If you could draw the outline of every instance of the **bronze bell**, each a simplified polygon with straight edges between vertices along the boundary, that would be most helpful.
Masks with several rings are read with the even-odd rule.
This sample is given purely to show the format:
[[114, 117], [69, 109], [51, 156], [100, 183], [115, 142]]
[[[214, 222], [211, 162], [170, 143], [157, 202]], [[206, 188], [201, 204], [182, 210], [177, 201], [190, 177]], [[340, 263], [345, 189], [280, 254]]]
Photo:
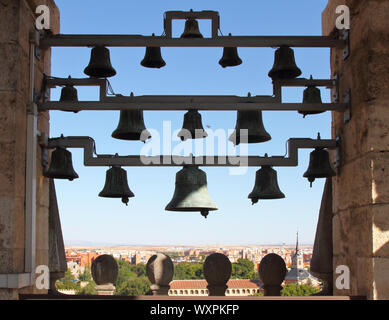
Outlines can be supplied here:
[[115, 198], [121, 198], [123, 203], [127, 205], [130, 197], [134, 197], [133, 192], [129, 188], [127, 178], [127, 172], [119, 166], [112, 166], [106, 173], [106, 179], [105, 184], [103, 190], [99, 194], [100, 197]]
[[89, 64], [84, 70], [85, 74], [91, 77], [98, 78], [102, 78], [111, 77], [116, 75], [116, 70], [112, 67], [110, 59], [110, 54], [109, 50], [103, 46], [99, 45], [94, 47], [91, 51], [91, 55]]
[[143, 110], [133, 109], [135, 110], [121, 110], [120, 115], [118, 127], [113, 131], [112, 136], [114, 138], [124, 140], [140, 140], [144, 142], [151, 137], [150, 133], [146, 129], [144, 122], [143, 114]]
[[58, 147], [51, 153], [51, 162], [48, 170], [44, 174], [45, 177], [59, 179], [67, 179], [71, 181], [79, 177], [77, 173], [74, 171], [72, 163], [72, 154], [64, 148]]
[[241, 141], [241, 134], [240, 129], [247, 129], [248, 131], [247, 143], [256, 143], [265, 142], [271, 139], [270, 133], [267, 133], [264, 127], [262, 119], [262, 110], [257, 110], [241, 111], [237, 110], [237, 119], [235, 129], [229, 138], [229, 140], [235, 145], [239, 145]]
[[312, 186], [312, 182], [317, 178], [325, 178], [335, 176], [336, 174], [332, 168], [330, 162], [329, 157], [329, 153], [326, 149], [322, 148], [317, 148], [310, 153], [310, 160], [309, 165], [307, 170], [302, 177], [308, 178], [311, 188]]
[[185, 23], [185, 26], [184, 31], [181, 36], [181, 38], [203, 38], [202, 34], [200, 33], [199, 28], [198, 22], [197, 20], [192, 18], [188, 18]]
[[[160, 68], [166, 65], [166, 64], [162, 57], [161, 52], [161, 48], [159, 47], [146, 47], [146, 50], [144, 58], [141, 62], [140, 64], [145, 67], [150, 68]], [[151, 35], [154, 36], [154, 33]]]
[[256, 173], [255, 184], [254, 188], [248, 196], [251, 200], [253, 205], [258, 202], [259, 199], [278, 199], [285, 198], [285, 195], [280, 191], [277, 180], [277, 172], [270, 166], [262, 166]]
[[172, 199], [166, 207], [165, 210], [170, 211], [174, 211], [193, 212], [198, 211], [206, 218], [209, 212], [210, 211], [218, 209], [215, 203], [210, 198], [207, 187], [207, 181], [205, 172], [200, 169], [195, 165], [186, 165], [176, 174], [175, 191]]
[[188, 139], [195, 139], [204, 138], [208, 135], [204, 129], [202, 124], [202, 120], [201, 115], [196, 109], [190, 109], [184, 116], [183, 126], [182, 128], [177, 135], [177, 136], [181, 138], [182, 141], [186, 141]]
[[286, 46], [282, 46], [276, 50], [273, 68], [270, 70], [268, 76], [274, 80], [277, 79], [292, 79], [297, 77], [301, 74], [301, 70], [297, 67], [294, 56], [294, 51], [290, 47]]
[[[77, 89], [72, 85], [67, 85], [61, 89], [60, 103], [61, 102], [78, 102], [78, 98]], [[77, 109], [76, 111], [70, 110], [62, 110], [64, 111], [77, 113], [78, 111]], [[71, 79], [70, 75], [67, 79]]]
[[[303, 104], [310, 103], [308, 104], [315, 103], [322, 103], [320, 89], [312, 85], [308, 85], [303, 94]], [[325, 111], [320, 111], [311, 110], [307, 111], [298, 111], [298, 113], [303, 114], [303, 117], [310, 114], [317, 114], [322, 113]], [[312, 81], [312, 76], [310, 78]]]
[[228, 67], [238, 66], [238, 65], [242, 64], [242, 61], [238, 55], [237, 47], [224, 47], [223, 51], [223, 55], [221, 59], [220, 58], [219, 63], [223, 68]]

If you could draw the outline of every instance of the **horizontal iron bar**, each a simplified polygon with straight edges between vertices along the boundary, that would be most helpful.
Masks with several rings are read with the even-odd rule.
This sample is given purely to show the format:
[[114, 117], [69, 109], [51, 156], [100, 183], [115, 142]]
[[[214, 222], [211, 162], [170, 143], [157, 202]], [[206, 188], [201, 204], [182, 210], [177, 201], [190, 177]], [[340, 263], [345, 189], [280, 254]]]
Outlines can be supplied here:
[[77, 86], [101, 86], [105, 85], [107, 81], [106, 79], [96, 78], [48, 78], [46, 81], [46, 86], [52, 88], [58, 86], [70, 85]]
[[268, 102], [218, 102], [187, 102], [183, 101], [161, 102], [149, 102], [136, 100], [134, 102], [116, 101], [107, 102], [91, 101], [67, 102], [45, 102], [39, 104], [39, 111], [50, 110], [67, 110], [71, 111], [90, 110], [96, 111], [109, 110], [125, 110], [136, 109], [161, 111], [166, 110], [186, 110], [191, 109], [225, 111], [242, 110], [258, 110], [281, 111], [335, 111], [342, 112], [348, 108], [348, 104], [344, 103], [318, 103], [314, 104], [290, 103]]
[[334, 79], [329, 79], [331, 80], [325, 79], [314, 79], [299, 78], [295, 79], [289, 79], [277, 80], [273, 80], [273, 84], [278, 86], [287, 87], [301, 87], [311, 85], [315, 86], [332, 87], [336, 86], [337, 81]]
[[201, 166], [210, 166], [214, 167], [229, 166], [240, 166], [257, 167], [265, 165], [276, 166], [298, 166], [298, 149], [307, 148], [336, 148], [337, 144], [336, 140], [315, 139], [303, 138], [292, 138], [288, 140], [288, 157], [280, 156], [265, 157], [253, 156], [201, 156], [197, 157], [189, 156], [176, 156], [170, 155], [148, 156], [131, 155], [127, 156], [109, 155], [98, 155], [94, 158], [95, 148], [95, 143], [93, 139], [89, 137], [69, 137], [52, 138], [48, 140], [47, 148], [54, 148], [58, 147], [69, 148], [84, 148], [84, 166], [110, 166], [114, 165], [123, 166], [164, 166], [168, 167], [177, 166], [182, 166], [185, 164], [195, 164]]
[[343, 40], [328, 36], [220, 36], [213, 38], [170, 38], [163, 36], [124, 35], [66, 35], [62, 34], [52, 35], [45, 34], [40, 40], [40, 45], [42, 48], [51, 47], [84, 47], [102, 45], [109, 47], [278, 47], [282, 45], [286, 45], [292, 47], [332, 47], [343, 48], [347, 43]]

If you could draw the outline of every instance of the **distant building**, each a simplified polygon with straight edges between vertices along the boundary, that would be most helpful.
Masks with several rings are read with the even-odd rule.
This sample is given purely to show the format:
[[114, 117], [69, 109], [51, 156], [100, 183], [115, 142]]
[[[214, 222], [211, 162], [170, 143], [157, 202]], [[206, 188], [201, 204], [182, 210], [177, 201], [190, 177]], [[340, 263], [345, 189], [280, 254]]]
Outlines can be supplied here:
[[304, 259], [298, 247], [298, 232], [297, 234], [296, 243], [296, 247], [295, 252], [292, 257], [292, 266], [290, 270], [286, 274], [284, 283], [287, 284], [291, 283], [304, 284], [310, 283], [313, 286], [319, 286], [320, 282], [317, 278], [313, 277], [304, 267]]
[[[170, 284], [169, 296], [208, 296], [209, 293], [207, 287], [208, 284], [206, 280], [173, 280]], [[227, 282], [228, 289], [226, 291], [226, 296], [249, 296], [263, 291], [261, 282], [258, 280], [232, 279]]]

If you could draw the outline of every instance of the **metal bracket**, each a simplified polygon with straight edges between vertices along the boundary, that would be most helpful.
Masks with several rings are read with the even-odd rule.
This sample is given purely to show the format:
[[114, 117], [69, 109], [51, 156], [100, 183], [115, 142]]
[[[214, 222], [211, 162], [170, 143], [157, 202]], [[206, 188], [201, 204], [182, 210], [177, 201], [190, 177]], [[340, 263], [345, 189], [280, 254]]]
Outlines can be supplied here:
[[339, 77], [337, 73], [335, 73], [332, 79], [334, 81], [335, 85], [332, 89], [332, 102], [334, 103], [338, 103], [339, 101], [339, 84], [338, 86], [339, 81]]
[[344, 104], [345, 102], [348, 106], [344, 113], [344, 123], [346, 123], [350, 121], [351, 119], [351, 89], [350, 89], [346, 91], [344, 95]]
[[345, 29], [343, 33], [343, 39], [345, 42], [345, 46], [342, 53], [343, 60], [345, 60], [349, 57], [350, 53], [350, 38], [349, 40], [350, 34], [349, 30]]

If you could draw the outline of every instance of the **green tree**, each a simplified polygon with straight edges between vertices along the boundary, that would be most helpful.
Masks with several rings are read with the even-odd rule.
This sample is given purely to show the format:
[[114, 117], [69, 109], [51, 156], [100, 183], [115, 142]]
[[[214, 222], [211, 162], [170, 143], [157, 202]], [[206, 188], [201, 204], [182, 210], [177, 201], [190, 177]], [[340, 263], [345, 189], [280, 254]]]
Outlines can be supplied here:
[[191, 280], [204, 279], [203, 270], [203, 264], [191, 263], [187, 262], [183, 262], [175, 265], [174, 275], [174, 279], [177, 280]]
[[74, 289], [75, 290], [79, 288], [79, 285], [76, 280], [70, 269], [67, 269], [67, 270], [64, 275], [64, 277], [56, 282], [56, 288], [59, 289], [72, 290]]
[[96, 284], [92, 279], [86, 286], [85, 286], [76, 290], [76, 294], [83, 295], [96, 295], [97, 293], [96, 288], [95, 290]]
[[116, 287], [114, 294], [117, 295], [128, 295], [132, 296], [147, 295], [151, 295], [152, 293], [150, 289], [151, 282], [150, 284], [149, 280], [145, 277], [141, 277], [143, 278], [138, 278], [128, 279], [120, 284], [120, 285]]
[[320, 291], [320, 288], [318, 288], [305, 284], [300, 284], [302, 285], [296, 284], [285, 284], [281, 292], [281, 296], [308, 296], [312, 294], [316, 293]]
[[231, 279], [249, 279], [254, 280], [258, 279], [258, 275], [256, 271], [255, 273], [254, 267], [254, 263], [251, 261], [247, 259], [238, 259], [238, 263], [232, 263], [232, 270]]
[[92, 281], [92, 276], [90, 271], [86, 268], [85, 268], [84, 272], [79, 275], [78, 278], [79, 281], [88, 282]]

